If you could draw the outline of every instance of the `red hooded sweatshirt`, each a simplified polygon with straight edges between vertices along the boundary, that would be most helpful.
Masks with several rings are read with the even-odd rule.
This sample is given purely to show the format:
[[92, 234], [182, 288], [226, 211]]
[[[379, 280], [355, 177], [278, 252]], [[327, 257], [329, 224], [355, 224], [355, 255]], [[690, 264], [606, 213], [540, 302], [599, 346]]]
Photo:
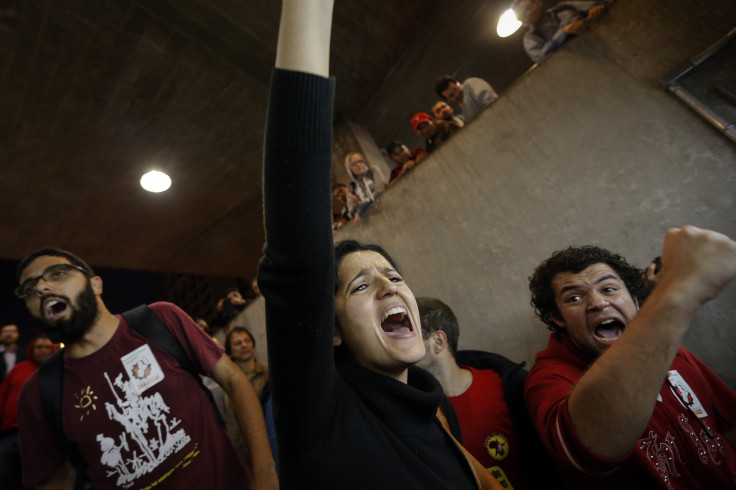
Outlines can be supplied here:
[[[17, 415], [19, 394], [24, 383], [30, 376], [40, 365], [33, 360], [33, 348], [37, 339], [33, 339], [27, 346], [27, 360], [17, 363], [5, 378], [0, 386], [0, 432], [7, 430], [18, 428]], [[52, 345], [52, 354], [56, 349], [56, 345]]]

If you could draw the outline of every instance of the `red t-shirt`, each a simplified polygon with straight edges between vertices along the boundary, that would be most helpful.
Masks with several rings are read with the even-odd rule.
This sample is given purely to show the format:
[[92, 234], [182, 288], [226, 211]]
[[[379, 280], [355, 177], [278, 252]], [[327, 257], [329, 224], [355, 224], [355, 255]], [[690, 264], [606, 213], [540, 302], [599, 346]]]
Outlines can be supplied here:
[[[77, 443], [86, 462], [93, 486], [98, 489], [135, 488], [248, 488], [247, 476], [224, 430], [218, 426], [214, 408], [191, 374], [182, 368], [174, 358], [130, 328], [121, 316], [119, 326], [111, 339], [101, 349], [84, 358], [64, 358], [64, 389], [62, 407], [62, 419], [67, 439]], [[21, 391], [19, 421], [24, 484], [32, 484], [44, 480], [56, 472], [67, 456], [58, 445], [41, 407], [37, 374], [32, 375]], [[210, 340], [182, 310], [169, 303], [157, 303], [150, 306], [181, 344], [195, 368], [208, 376], [224, 351]]]
[[532, 487], [524, 476], [524, 466], [528, 468], [529, 462], [524, 463], [506, 403], [501, 375], [491, 369], [478, 369], [467, 366], [460, 366], [471, 371], [473, 375], [473, 382], [463, 394], [449, 399], [456, 411], [460, 424], [463, 440], [463, 446], [503, 484], [507, 483], [506, 488], [524, 489]]
[[[689, 388], [678, 389], [682, 398], [691, 402], [694, 407], [702, 407], [701, 417], [697, 417], [679, 400], [674, 388], [666, 381], [660, 390], [652, 416], [640, 439], [627, 456], [614, 461], [598, 457], [586, 450], [573, 430], [567, 403], [570, 391], [594, 359], [584, 354], [562, 333], [552, 333], [547, 350], [539, 353], [526, 381], [525, 388], [526, 403], [538, 432], [548, 450], [558, 463], [568, 489], [636, 489], [649, 490], [658, 488], [671, 490], [716, 489], [736, 489], [736, 452], [720, 434], [736, 430], [736, 394], [706, 366], [684, 347], [680, 348], [670, 368]], [[710, 427], [715, 439], [707, 437], [705, 427]]]

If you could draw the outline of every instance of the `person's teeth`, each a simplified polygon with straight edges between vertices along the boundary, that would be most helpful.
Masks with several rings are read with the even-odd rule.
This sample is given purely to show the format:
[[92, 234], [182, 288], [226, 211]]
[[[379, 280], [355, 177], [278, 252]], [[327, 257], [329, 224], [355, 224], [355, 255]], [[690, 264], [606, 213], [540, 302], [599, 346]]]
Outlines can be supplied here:
[[48, 315], [52, 314], [52, 310], [55, 305], [59, 303], [59, 301], [57, 300], [50, 300], [50, 301], [46, 303], [46, 310]]
[[401, 320], [402, 318], [402, 321], [405, 315], [406, 315], [406, 311], [404, 308], [398, 307], [392, 307], [392, 308], [388, 310], [384, 313], [383, 320], [385, 320], [390, 316], [396, 314], [402, 314]]

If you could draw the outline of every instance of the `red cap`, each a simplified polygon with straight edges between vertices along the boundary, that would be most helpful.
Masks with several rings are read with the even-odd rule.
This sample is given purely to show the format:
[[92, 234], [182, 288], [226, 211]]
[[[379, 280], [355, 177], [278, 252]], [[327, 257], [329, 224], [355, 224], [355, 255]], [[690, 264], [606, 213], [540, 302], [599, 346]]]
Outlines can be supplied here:
[[421, 123], [425, 122], [429, 122], [431, 121], [431, 117], [427, 113], [421, 112], [420, 113], [416, 113], [412, 118], [410, 122], [414, 129], [415, 130], [417, 130], [417, 128]]

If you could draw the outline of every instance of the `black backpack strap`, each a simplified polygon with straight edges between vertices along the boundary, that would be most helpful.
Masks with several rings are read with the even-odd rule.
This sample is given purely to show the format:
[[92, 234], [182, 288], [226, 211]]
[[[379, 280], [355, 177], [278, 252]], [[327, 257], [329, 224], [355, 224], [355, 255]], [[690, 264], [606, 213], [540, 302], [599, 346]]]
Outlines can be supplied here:
[[129, 326], [148, 339], [172, 356], [186, 370], [194, 375], [197, 374], [191, 362], [178, 341], [152, 310], [146, 305], [141, 305], [123, 313], [122, 314]]
[[91, 488], [87, 479], [86, 470], [87, 466], [80, 454], [77, 445], [68, 440], [64, 431], [62, 419], [63, 389], [63, 357], [64, 349], [60, 349], [53, 354], [39, 367], [38, 382], [41, 403], [44, 414], [52, 429], [55, 433], [62, 447], [66, 448], [69, 454], [69, 464], [75, 472], [74, 483], [74, 489], [79, 490]]
[[175, 358], [178, 363], [195, 378], [200, 387], [212, 404], [215, 410], [219, 426], [225, 429], [225, 422], [216, 405], [211, 391], [205, 387], [199, 374], [194, 367], [180, 343], [154, 312], [146, 305], [141, 305], [122, 314], [129, 326], [151, 341], [163, 350]]
[[61, 416], [61, 412], [63, 392], [63, 357], [64, 349], [60, 349], [54, 353], [39, 367], [38, 384], [43, 412], [52, 429], [59, 436], [59, 440], [65, 445], [69, 444], [64, 433]]

